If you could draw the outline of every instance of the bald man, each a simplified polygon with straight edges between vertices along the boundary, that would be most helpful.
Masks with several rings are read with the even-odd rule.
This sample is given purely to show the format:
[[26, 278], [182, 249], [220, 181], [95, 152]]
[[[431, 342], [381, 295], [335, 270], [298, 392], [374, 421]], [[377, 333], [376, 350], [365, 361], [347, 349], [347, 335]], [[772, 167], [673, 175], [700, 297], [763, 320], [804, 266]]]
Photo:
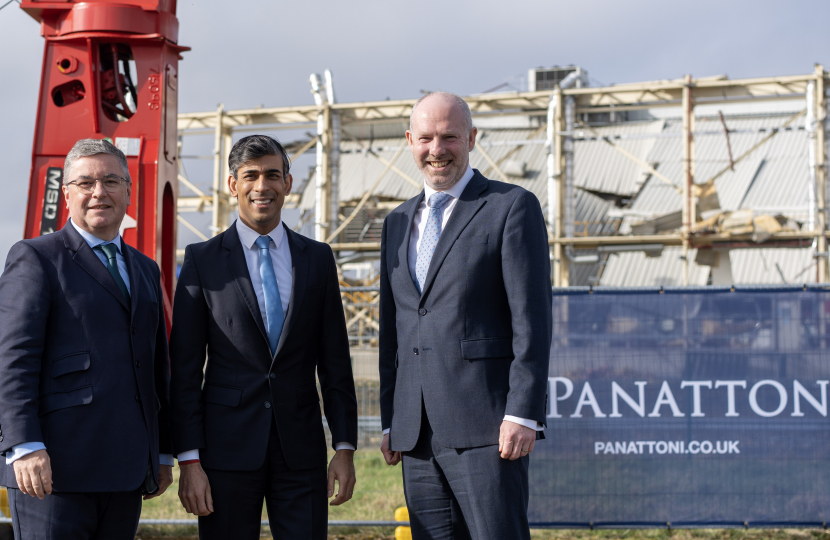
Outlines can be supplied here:
[[544, 427], [549, 350], [552, 338], [550, 266], [546, 227], [538, 199], [522, 187], [489, 180], [469, 166], [469, 152], [474, 149], [476, 134], [468, 105], [456, 95], [435, 92], [420, 99], [413, 108], [407, 140], [424, 180], [424, 190], [388, 215], [382, 233], [380, 291], [380, 347], [381, 413], [384, 435], [381, 450], [390, 466], [403, 460], [403, 479], [414, 539], [530, 539], [527, 515], [529, 455]]

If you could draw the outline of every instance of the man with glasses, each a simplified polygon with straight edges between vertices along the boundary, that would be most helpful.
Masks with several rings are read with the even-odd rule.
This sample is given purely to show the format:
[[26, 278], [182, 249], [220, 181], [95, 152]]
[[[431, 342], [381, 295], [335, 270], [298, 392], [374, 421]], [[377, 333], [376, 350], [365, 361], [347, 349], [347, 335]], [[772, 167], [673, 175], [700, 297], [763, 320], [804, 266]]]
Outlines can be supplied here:
[[172, 457], [169, 445], [168, 414], [169, 366], [159, 269], [155, 262], [125, 243], [118, 232], [131, 200], [131, 182], [125, 155], [107, 141], [88, 139], [78, 141], [65, 160], [63, 189], [70, 219], [61, 231], [16, 243], [9, 252], [0, 284], [0, 454], [5, 454], [5, 465], [0, 465], [0, 483], [8, 488], [16, 539], [134, 539], [143, 500], [161, 495], [172, 482]]

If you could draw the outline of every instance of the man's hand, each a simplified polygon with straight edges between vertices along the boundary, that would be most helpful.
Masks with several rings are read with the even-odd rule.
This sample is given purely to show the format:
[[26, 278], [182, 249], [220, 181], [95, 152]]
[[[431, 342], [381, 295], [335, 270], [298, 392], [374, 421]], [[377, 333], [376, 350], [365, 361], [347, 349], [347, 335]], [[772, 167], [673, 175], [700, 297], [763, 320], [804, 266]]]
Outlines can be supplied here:
[[143, 497], [144, 500], [148, 500], [162, 495], [173, 482], [172, 466], [166, 465], [160, 465], [159, 470], [159, 490], [154, 494], [148, 494]]
[[42, 449], [31, 453], [20, 458], [13, 462], [13, 466], [17, 483], [19, 488], [22, 493], [41, 499], [52, 493], [52, 472], [50, 459], [46, 450]]
[[355, 470], [353, 462], [353, 450], [342, 449], [337, 450], [329, 465], [328, 474], [328, 490], [327, 497], [332, 497], [334, 493], [335, 480], [337, 480], [339, 489], [335, 499], [331, 501], [330, 506], [336, 506], [344, 503], [352, 498], [354, 488], [356, 481]]
[[502, 459], [507, 459], [514, 460], [527, 455], [533, 451], [535, 445], [536, 433], [533, 429], [517, 424], [508, 420], [504, 420], [500, 426], [499, 451]]
[[199, 516], [206, 516], [214, 511], [210, 485], [207, 476], [199, 463], [194, 463], [180, 466], [179, 498], [187, 512]]
[[397, 451], [391, 451], [389, 448], [389, 433], [383, 435], [382, 443], [380, 448], [383, 455], [387, 464], [393, 466], [398, 464], [401, 460], [401, 453]]

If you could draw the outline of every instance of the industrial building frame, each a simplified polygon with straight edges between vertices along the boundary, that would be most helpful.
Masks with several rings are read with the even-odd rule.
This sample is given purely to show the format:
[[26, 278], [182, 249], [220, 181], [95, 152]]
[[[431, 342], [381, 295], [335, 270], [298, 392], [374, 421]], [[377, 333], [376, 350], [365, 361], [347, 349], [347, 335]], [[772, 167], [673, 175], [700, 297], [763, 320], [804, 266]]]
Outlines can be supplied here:
[[[543, 91], [481, 94], [465, 97], [475, 119], [498, 116], [533, 116], [546, 118], [543, 126], [528, 141], [515, 141], [516, 148], [523, 144], [544, 144], [547, 150], [547, 221], [551, 251], [553, 286], [568, 286], [570, 265], [587, 249], [648, 250], [650, 246], [682, 246], [684, 266], [683, 285], [689, 285], [689, 249], [698, 248], [734, 247], [751, 241], [751, 236], [697, 231], [697, 205], [704, 189], [727, 169], [704, 182], [695, 181], [695, 106], [733, 103], [790, 100], [803, 102], [803, 110], [790, 120], [803, 116], [810, 140], [811, 221], [808, 230], [773, 233], [767, 240], [769, 246], [808, 242], [814, 244], [818, 281], [829, 282], [826, 233], [828, 216], [827, 143], [827, 105], [828, 73], [818, 64], [812, 74], [730, 80], [725, 77], [655, 81], [600, 87], [560, 87]], [[573, 141], [576, 133], [574, 119], [583, 114], [614, 113], [661, 108], [679, 108], [682, 121], [683, 183], [677, 189], [682, 192], [682, 227], [668, 234], [600, 236], [574, 236], [573, 231]], [[206, 194], [181, 174], [178, 180], [196, 195], [179, 197], [179, 222], [203, 239], [207, 237], [184, 218], [180, 212], [211, 209], [213, 235], [229, 227], [229, 216], [236, 203], [227, 193], [227, 159], [234, 133], [260, 131], [316, 128], [316, 138], [287, 146], [292, 159], [313, 149], [316, 153], [314, 229], [316, 239], [330, 243], [334, 252], [380, 252], [378, 242], [340, 243], [334, 241], [350, 219], [358, 213], [385, 175], [392, 171], [420, 190], [421, 184], [394, 165], [406, 144], [389, 161], [357, 141], [366, 152], [384, 164], [384, 171], [345, 220], [337, 197], [340, 142], [344, 128], [355, 123], [406, 123], [416, 99], [350, 103], [336, 103], [330, 72], [326, 72], [324, 80], [313, 74], [310, 80], [316, 104], [292, 107], [226, 110], [220, 105], [216, 111], [178, 114], [179, 135], [214, 133], [213, 189]], [[648, 163], [627, 152], [610, 137], [601, 139], [654, 177], [675, 185]], [[511, 182], [501, 168], [505, 157], [494, 161], [481, 144], [476, 149], [489, 164], [492, 178]], [[775, 130], [743, 155], [734, 157], [733, 166], [777, 134]], [[361, 291], [361, 304], [372, 303], [367, 291]], [[298, 204], [300, 193], [291, 194], [287, 204]], [[592, 131], [591, 125], [583, 124], [580, 129]]]

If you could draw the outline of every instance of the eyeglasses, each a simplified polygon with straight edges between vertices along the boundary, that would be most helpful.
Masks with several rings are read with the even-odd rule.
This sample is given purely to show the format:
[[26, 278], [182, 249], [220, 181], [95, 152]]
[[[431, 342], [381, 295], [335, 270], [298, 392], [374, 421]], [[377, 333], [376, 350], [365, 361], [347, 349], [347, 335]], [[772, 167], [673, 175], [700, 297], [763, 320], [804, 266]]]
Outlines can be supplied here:
[[103, 179], [72, 181], [67, 183], [67, 185], [74, 185], [80, 193], [87, 194], [93, 193], [96, 183], [100, 182], [105, 191], [109, 193], [115, 193], [120, 189], [122, 182], [126, 182], [126, 179], [118, 177], [108, 177]]

